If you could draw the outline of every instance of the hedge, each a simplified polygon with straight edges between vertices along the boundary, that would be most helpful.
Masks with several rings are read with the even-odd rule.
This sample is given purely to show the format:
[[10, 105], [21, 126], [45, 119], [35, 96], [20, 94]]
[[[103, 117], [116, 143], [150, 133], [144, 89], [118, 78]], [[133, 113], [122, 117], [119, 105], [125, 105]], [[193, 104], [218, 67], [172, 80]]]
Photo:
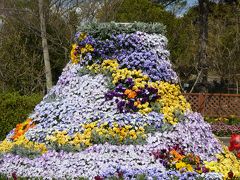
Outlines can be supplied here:
[[0, 141], [4, 139], [7, 134], [19, 123], [24, 121], [27, 117], [33, 110], [37, 103], [38, 104], [41, 100], [43, 95], [35, 94], [28, 96], [25, 95], [23, 96], [18, 93], [13, 92], [15, 93], [0, 93]]

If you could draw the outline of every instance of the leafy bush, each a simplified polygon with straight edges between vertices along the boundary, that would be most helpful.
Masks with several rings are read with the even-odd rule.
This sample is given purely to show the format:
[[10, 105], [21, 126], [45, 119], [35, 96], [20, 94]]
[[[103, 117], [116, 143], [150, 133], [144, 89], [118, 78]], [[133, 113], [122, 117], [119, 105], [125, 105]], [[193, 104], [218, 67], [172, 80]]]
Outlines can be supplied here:
[[0, 140], [3, 140], [8, 133], [10, 131], [19, 123], [24, 121], [27, 117], [29, 113], [31, 113], [37, 103], [39, 103], [42, 98], [42, 95], [36, 94], [35, 94], [28, 96], [22, 96], [18, 93], [0, 93]]
[[232, 117], [228, 118], [228, 120], [227, 124], [232, 125], [240, 125], [240, 118], [234, 116], [230, 116]]

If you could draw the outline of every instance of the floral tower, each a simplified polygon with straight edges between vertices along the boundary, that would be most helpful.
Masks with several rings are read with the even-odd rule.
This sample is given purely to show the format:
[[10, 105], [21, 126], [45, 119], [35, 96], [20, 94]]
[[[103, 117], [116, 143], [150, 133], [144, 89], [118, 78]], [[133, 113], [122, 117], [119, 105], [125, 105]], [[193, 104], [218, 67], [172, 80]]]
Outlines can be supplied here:
[[205, 123], [201, 115], [192, 111], [189, 104], [181, 93], [178, 83], [178, 78], [169, 60], [169, 53], [166, 49], [167, 39], [163, 36], [164, 28], [161, 24], [147, 24], [143, 23], [123, 24], [109, 23], [111, 24], [91, 24], [80, 28], [80, 32], [76, 34], [75, 40], [71, 52], [71, 60], [65, 68], [57, 83], [52, 89], [36, 107], [33, 112], [25, 122], [17, 125], [0, 145], [0, 177], [11, 177], [15, 179], [19, 177], [53, 179], [129, 179], [223, 179], [240, 177], [240, 163], [234, 154], [230, 153], [226, 147], [222, 146], [212, 133], [209, 125]]

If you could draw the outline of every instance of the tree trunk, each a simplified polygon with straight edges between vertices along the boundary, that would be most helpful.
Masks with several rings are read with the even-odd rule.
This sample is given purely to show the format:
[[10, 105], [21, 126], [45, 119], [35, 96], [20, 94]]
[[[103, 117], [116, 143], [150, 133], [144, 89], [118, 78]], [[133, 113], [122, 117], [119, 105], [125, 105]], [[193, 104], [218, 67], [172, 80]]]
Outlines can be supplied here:
[[198, 67], [201, 72], [202, 70], [202, 77], [200, 78], [200, 82], [203, 87], [204, 87], [205, 91], [207, 91], [207, 86], [208, 80], [207, 82], [208, 73], [208, 69], [207, 54], [207, 50], [208, 32], [208, 0], [198, 0], [199, 4], [199, 44], [199, 50]]
[[41, 35], [42, 41], [43, 55], [45, 67], [46, 85], [47, 91], [49, 91], [52, 87], [52, 77], [50, 61], [49, 54], [48, 45], [46, 35], [46, 28], [45, 21], [43, 4], [43, 0], [39, 0], [39, 13], [40, 17]]

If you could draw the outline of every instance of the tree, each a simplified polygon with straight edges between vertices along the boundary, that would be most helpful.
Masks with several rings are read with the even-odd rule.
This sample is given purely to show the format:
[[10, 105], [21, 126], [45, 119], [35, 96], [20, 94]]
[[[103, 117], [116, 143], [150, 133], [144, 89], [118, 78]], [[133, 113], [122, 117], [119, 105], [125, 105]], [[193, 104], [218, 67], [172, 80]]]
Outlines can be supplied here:
[[[197, 68], [199, 72], [195, 82], [191, 90], [192, 92], [199, 79], [200, 81], [200, 83], [207, 85], [207, 71], [208, 67], [207, 62], [208, 64], [207, 55], [207, 49], [208, 29], [208, 8], [209, 0], [198, 0], [199, 14], [199, 46], [198, 59], [198, 63]], [[153, 0], [153, 2], [160, 3], [164, 5], [166, 7], [173, 5], [173, 4], [177, 4], [187, 2], [183, 0]], [[205, 91], [206, 91], [206, 87], [202, 90]]]
[[[208, 7], [209, 1], [207, 0], [198, 0], [199, 6], [199, 52], [198, 63], [199, 73], [196, 81], [197, 83], [199, 78], [200, 79], [200, 83], [204, 86], [203, 87], [202, 91], [205, 92], [207, 91], [207, 87], [208, 79], [207, 81], [208, 71], [208, 66], [207, 51], [208, 33]], [[192, 91], [194, 87], [194, 85], [191, 90]]]
[[[43, 58], [41, 33], [38, 13], [39, 15], [38, 1], [13, 0], [5, 1], [5, 5], [4, 9], [0, 9], [0, 11], [6, 13], [3, 17], [4, 24], [0, 30], [0, 56], [0, 90], [5, 92], [8, 91], [17, 91], [23, 94], [39, 93], [46, 94], [46, 81]], [[49, 10], [45, 17], [46, 23], [46, 34], [48, 45], [52, 73], [53, 83], [57, 82], [58, 77], [61, 73], [63, 68], [69, 60], [69, 52], [71, 45], [72, 38], [73, 38], [76, 31], [76, 28], [79, 22], [79, 16], [75, 11], [76, 5], [73, 4], [71, 8], [68, 6], [67, 10], [64, 5], [58, 6], [54, 5], [53, 0], [48, 5]]]
[[44, 10], [43, 12], [44, 7], [43, 0], [39, 0], [39, 9], [40, 21], [41, 33], [42, 43], [43, 55], [45, 67], [46, 84], [47, 90], [48, 92], [52, 87], [52, 77], [50, 61], [49, 57], [49, 53], [47, 40], [46, 33], [46, 27], [45, 23]]
[[210, 63], [210, 67], [216, 72], [218, 76], [220, 76], [223, 82], [228, 86], [236, 84], [237, 90], [234, 92], [238, 92], [238, 86], [240, 79], [240, 58], [239, 60], [240, 52], [240, 38], [239, 34], [240, 34], [239, 30], [240, 20], [240, 5], [233, 3], [223, 3], [219, 4], [210, 6], [211, 13], [209, 16], [209, 46], [208, 51]]

